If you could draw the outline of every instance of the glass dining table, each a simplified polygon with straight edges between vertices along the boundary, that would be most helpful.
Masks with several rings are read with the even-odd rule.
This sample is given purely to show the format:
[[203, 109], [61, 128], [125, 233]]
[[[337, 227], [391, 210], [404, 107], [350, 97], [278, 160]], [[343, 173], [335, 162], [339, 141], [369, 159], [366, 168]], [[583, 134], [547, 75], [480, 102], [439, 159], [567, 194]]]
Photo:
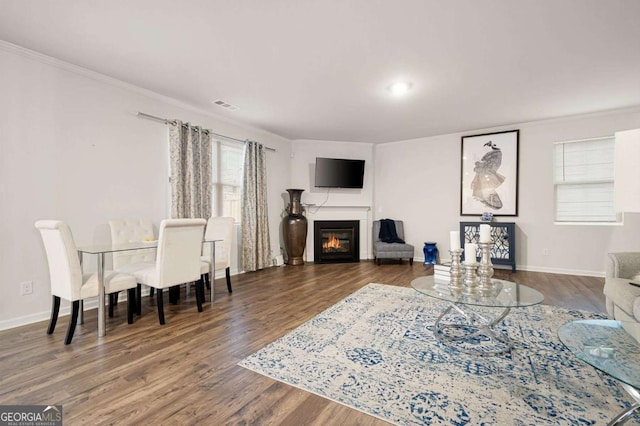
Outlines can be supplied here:
[[[103, 338], [106, 334], [106, 315], [105, 298], [104, 275], [105, 255], [109, 253], [157, 248], [157, 240], [150, 242], [142, 241], [114, 244], [103, 244], [77, 247], [82, 264], [82, 254], [87, 254], [96, 255], [97, 265], [97, 274], [99, 290], [98, 301], [98, 336]], [[210, 298], [212, 305], [214, 300], [215, 264], [215, 243], [224, 241], [220, 239], [205, 239], [202, 243], [210, 243], [211, 251], [211, 268], [210, 273], [211, 281]], [[82, 321], [83, 315], [82, 311], [80, 321]]]

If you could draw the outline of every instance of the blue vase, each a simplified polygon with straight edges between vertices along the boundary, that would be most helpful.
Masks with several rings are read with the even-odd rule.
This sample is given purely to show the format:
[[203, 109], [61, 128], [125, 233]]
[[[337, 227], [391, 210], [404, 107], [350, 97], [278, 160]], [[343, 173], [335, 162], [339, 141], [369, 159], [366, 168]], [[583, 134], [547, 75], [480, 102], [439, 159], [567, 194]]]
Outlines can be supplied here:
[[423, 250], [424, 256], [424, 264], [435, 265], [437, 262], [438, 253], [437, 242], [425, 242]]

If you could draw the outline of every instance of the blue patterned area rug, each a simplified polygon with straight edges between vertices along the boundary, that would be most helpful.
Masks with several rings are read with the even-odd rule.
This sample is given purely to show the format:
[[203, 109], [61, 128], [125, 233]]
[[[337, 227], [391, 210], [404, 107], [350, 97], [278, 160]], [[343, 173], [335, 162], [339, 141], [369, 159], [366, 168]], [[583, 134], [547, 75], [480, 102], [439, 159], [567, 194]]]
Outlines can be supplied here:
[[604, 318], [604, 315], [541, 305], [513, 310], [498, 327], [516, 342], [512, 353], [491, 357], [480, 357], [462, 353], [454, 346], [440, 343], [433, 335], [432, 326], [446, 304], [419, 294], [414, 289], [380, 284], [369, 284], [291, 332], [241, 361], [239, 365], [277, 380], [335, 401], [394, 424], [453, 425], [530, 425], [565, 424], [586, 425], [605, 424], [629, 405], [630, 398], [615, 381], [574, 357], [558, 340], [557, 329], [568, 321], [587, 318]]

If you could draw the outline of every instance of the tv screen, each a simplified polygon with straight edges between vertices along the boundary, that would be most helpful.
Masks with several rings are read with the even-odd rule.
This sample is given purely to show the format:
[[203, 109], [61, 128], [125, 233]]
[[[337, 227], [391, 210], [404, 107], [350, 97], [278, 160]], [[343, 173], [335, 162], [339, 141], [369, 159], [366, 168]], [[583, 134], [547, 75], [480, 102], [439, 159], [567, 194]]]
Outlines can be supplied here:
[[343, 188], [362, 188], [363, 184], [364, 166], [365, 160], [337, 159], [317, 157], [315, 167], [315, 187]]

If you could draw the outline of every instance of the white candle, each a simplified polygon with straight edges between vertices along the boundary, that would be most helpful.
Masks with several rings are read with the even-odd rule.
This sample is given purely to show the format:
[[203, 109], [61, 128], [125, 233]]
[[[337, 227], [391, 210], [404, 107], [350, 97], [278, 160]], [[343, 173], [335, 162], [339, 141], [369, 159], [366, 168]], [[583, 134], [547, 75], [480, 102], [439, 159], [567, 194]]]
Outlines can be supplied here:
[[468, 263], [475, 263], [476, 261], [476, 244], [474, 243], [465, 243], [464, 248], [465, 258], [465, 262]]
[[456, 250], [460, 249], [460, 235], [459, 231], [451, 231], [450, 234], [450, 249], [452, 250]]
[[480, 230], [480, 235], [479, 242], [484, 243], [489, 243], [491, 242], [490, 229], [490, 225], [486, 224], [482, 224], [479, 226]]

